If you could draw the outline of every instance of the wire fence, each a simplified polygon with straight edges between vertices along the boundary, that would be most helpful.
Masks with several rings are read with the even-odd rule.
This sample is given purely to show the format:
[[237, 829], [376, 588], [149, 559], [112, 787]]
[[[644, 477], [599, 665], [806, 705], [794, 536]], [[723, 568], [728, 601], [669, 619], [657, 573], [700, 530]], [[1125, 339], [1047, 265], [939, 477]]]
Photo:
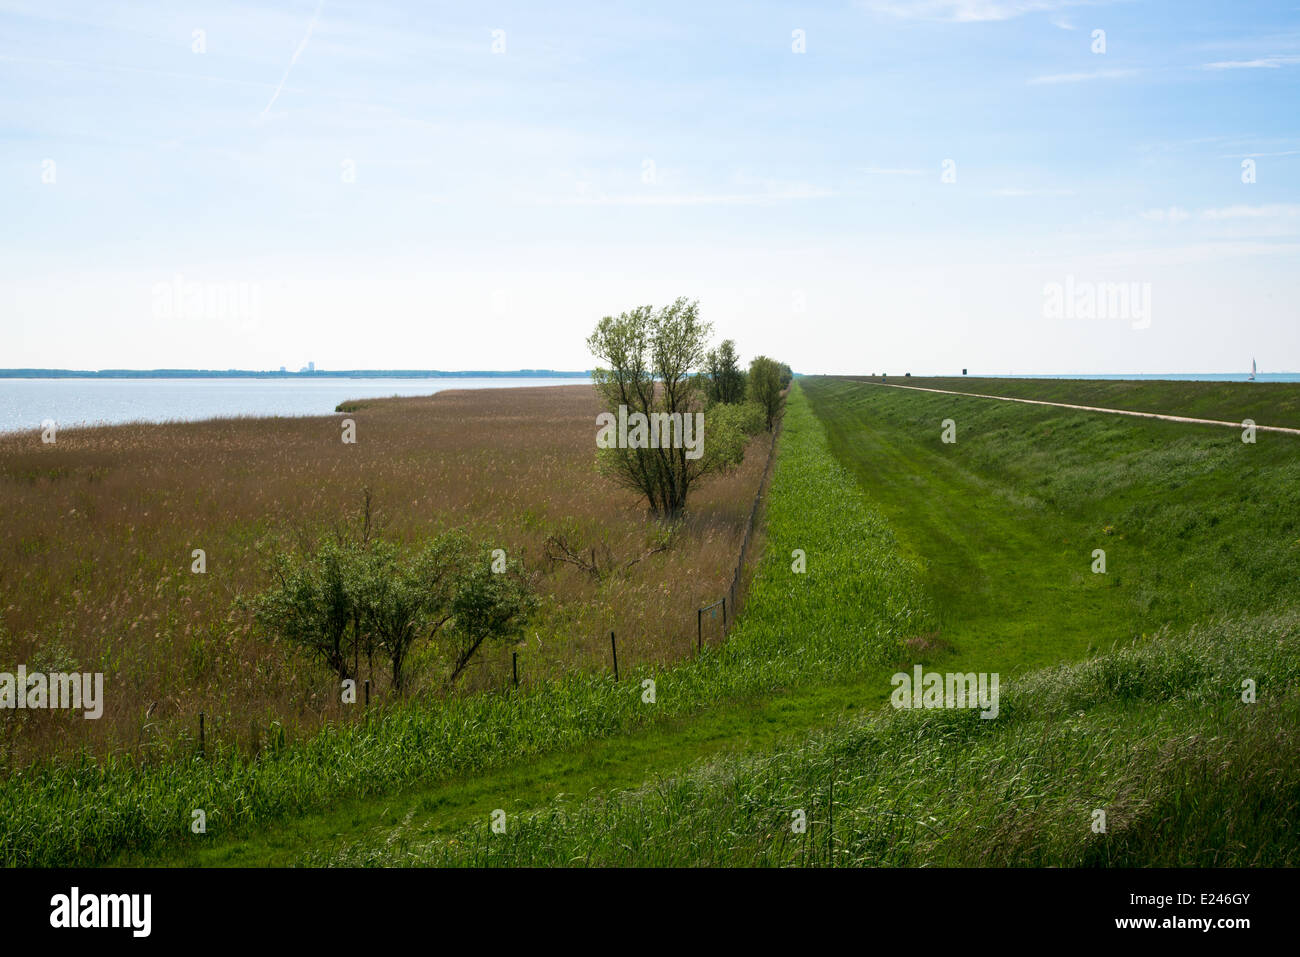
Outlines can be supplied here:
[[[777, 444], [783, 425], [784, 417], [782, 414], [776, 421], [764, 471], [750, 511], [736, 566], [728, 593], [720, 601], [722, 608], [722, 625], [721, 636], [724, 640], [731, 624], [735, 622], [739, 609], [739, 602], [742, 597], [743, 574], [748, 553], [757, 523], [760, 505], [769, 485], [774, 466]], [[702, 608], [701, 615], [697, 617], [697, 624], [702, 618]], [[702, 651], [702, 636], [699, 641]]]
[[[744, 572], [757, 525], [760, 507], [767, 492], [774, 468], [777, 446], [784, 420], [783, 415], [776, 419], [762, 476], [751, 506], [732, 579], [727, 593], [715, 602], [697, 609], [697, 653], [702, 653], [705, 642], [705, 620], [711, 622], [720, 617], [720, 626], [717, 632], [717, 641], [723, 642], [737, 619], [742, 601], [746, 596]], [[520, 687], [520, 664], [518, 651], [511, 651], [509, 674], [507, 689]], [[206, 714], [201, 710], [198, 715], [198, 755], [203, 758], [206, 748], [207, 731], [205, 724]], [[615, 631], [609, 633], [612, 673], [615, 681], [619, 680], [619, 659]], [[364, 705], [359, 709], [361, 718], [368, 718], [371, 702], [371, 681], [367, 678], [364, 682]], [[258, 740], [256, 719], [254, 719], [253, 740]]]

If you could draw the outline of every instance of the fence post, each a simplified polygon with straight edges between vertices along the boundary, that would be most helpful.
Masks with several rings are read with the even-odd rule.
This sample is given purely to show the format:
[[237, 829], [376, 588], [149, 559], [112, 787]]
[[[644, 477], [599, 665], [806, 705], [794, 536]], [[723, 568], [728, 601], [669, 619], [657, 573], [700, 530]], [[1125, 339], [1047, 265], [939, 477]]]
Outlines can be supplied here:
[[366, 678], [364, 683], [365, 697], [365, 705], [368, 710], [370, 700], [370, 679]]
[[205, 715], [203, 711], [199, 711], [199, 755], [201, 759], [205, 756]]
[[611, 646], [613, 661], [614, 680], [618, 682], [618, 662], [615, 638], [615, 634], [612, 629], [610, 633]]
[[702, 614], [703, 608], [697, 610], [697, 654], [702, 652]]
[[518, 687], [517, 656], [517, 652], [512, 652], [512, 667], [513, 683], [516, 690]]
[[727, 599], [725, 594], [721, 600], [722, 606], [722, 619], [723, 631], [725, 635], [727, 625]]

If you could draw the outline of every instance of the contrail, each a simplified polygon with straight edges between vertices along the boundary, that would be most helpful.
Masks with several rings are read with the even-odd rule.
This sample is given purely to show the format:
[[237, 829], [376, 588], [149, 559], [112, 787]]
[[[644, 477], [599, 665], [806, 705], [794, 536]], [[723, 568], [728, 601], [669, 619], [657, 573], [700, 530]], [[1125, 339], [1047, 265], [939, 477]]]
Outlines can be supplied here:
[[320, 0], [308, 26], [306, 33], [298, 46], [285, 70], [281, 80], [260, 116], [266, 116], [278, 97], [285, 84], [292, 69], [307, 45], [324, 3], [324, 0]]

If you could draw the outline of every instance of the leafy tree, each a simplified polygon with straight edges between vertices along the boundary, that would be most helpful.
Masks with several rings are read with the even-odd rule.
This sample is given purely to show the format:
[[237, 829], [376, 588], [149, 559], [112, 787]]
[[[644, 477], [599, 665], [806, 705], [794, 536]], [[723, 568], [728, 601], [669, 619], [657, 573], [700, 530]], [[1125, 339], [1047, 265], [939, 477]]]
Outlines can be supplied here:
[[775, 360], [759, 355], [751, 362], [749, 374], [749, 388], [751, 398], [763, 407], [766, 419], [767, 429], [771, 430], [781, 404], [781, 367]]
[[710, 402], [729, 404], [745, 401], [746, 376], [739, 366], [734, 340], [727, 339], [723, 341], [717, 348], [709, 351], [706, 357], [707, 379], [707, 389]]
[[[587, 341], [589, 350], [603, 365], [592, 372], [596, 388], [608, 412], [601, 417], [607, 423], [598, 434], [598, 468], [621, 486], [645, 495], [652, 514], [671, 521], [682, 513], [690, 488], [705, 476], [735, 466], [734, 443], [719, 435], [704, 414], [704, 399], [694, 372], [703, 364], [710, 327], [698, 318], [698, 304], [679, 297], [672, 305], [658, 309], [645, 305], [615, 317], [603, 317]], [[601, 439], [612, 420], [620, 423], [616, 443]], [[639, 420], [653, 424], [647, 429], [623, 429], [623, 424]], [[698, 424], [702, 421], [708, 428], [708, 442]]]
[[520, 635], [527, 620], [538, 604], [530, 582], [517, 563], [508, 563], [504, 571], [493, 571], [490, 556], [485, 552], [456, 583], [449, 607], [453, 623], [447, 642], [452, 650], [452, 670], [447, 683], [455, 682], [469, 662], [487, 640], [510, 640]]
[[254, 602], [254, 615], [263, 627], [285, 639], [304, 648], [321, 660], [343, 680], [351, 676], [343, 640], [355, 617], [351, 588], [359, 556], [357, 548], [328, 539], [316, 552], [297, 565], [286, 555], [275, 556], [271, 565], [276, 584]]
[[453, 532], [439, 537], [411, 560], [403, 562], [394, 546], [386, 542], [376, 542], [361, 565], [357, 589], [357, 613], [367, 631], [389, 658], [393, 688], [400, 691], [404, 685], [406, 660], [417, 640], [434, 636], [452, 616], [449, 608], [457, 577], [463, 574], [468, 541], [462, 533]]
[[457, 531], [438, 536], [414, 556], [404, 557], [394, 545], [377, 538], [363, 546], [329, 538], [296, 564], [286, 555], [273, 560], [275, 584], [252, 602], [255, 616], [267, 631], [320, 657], [342, 680], [353, 676], [343, 644], [350, 623], [354, 630], [354, 647], [363, 637], [385, 653], [391, 665], [392, 688], [400, 692], [407, 684], [406, 665], [418, 642], [439, 638], [450, 655], [451, 683], [457, 678], [488, 639], [508, 639], [517, 635], [536, 604], [531, 581], [517, 565], [493, 574], [487, 552], [477, 556], [466, 535]]

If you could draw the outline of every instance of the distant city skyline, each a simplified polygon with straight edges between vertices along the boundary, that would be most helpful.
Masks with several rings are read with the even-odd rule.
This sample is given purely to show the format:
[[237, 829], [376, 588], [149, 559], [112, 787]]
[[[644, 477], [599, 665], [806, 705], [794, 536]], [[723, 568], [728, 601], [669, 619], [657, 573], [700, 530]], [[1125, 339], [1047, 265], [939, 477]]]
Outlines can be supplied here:
[[804, 373], [1162, 373], [1300, 369], [1300, 8], [1293, 2], [1002, 0], [877, 0], [811, 5], [667, 2], [635, 10], [599, 3], [454, 5], [287, 0], [273, 9], [245, 3], [159, 2], [103, 7], [53, 0], [3, 0], [0, 5], [0, 201], [8, 228], [0, 240], [0, 366], [42, 368], [299, 368], [309, 352], [321, 369], [592, 367], [584, 342], [601, 315], [693, 297], [718, 338], [734, 338], [744, 359], [766, 352]]

